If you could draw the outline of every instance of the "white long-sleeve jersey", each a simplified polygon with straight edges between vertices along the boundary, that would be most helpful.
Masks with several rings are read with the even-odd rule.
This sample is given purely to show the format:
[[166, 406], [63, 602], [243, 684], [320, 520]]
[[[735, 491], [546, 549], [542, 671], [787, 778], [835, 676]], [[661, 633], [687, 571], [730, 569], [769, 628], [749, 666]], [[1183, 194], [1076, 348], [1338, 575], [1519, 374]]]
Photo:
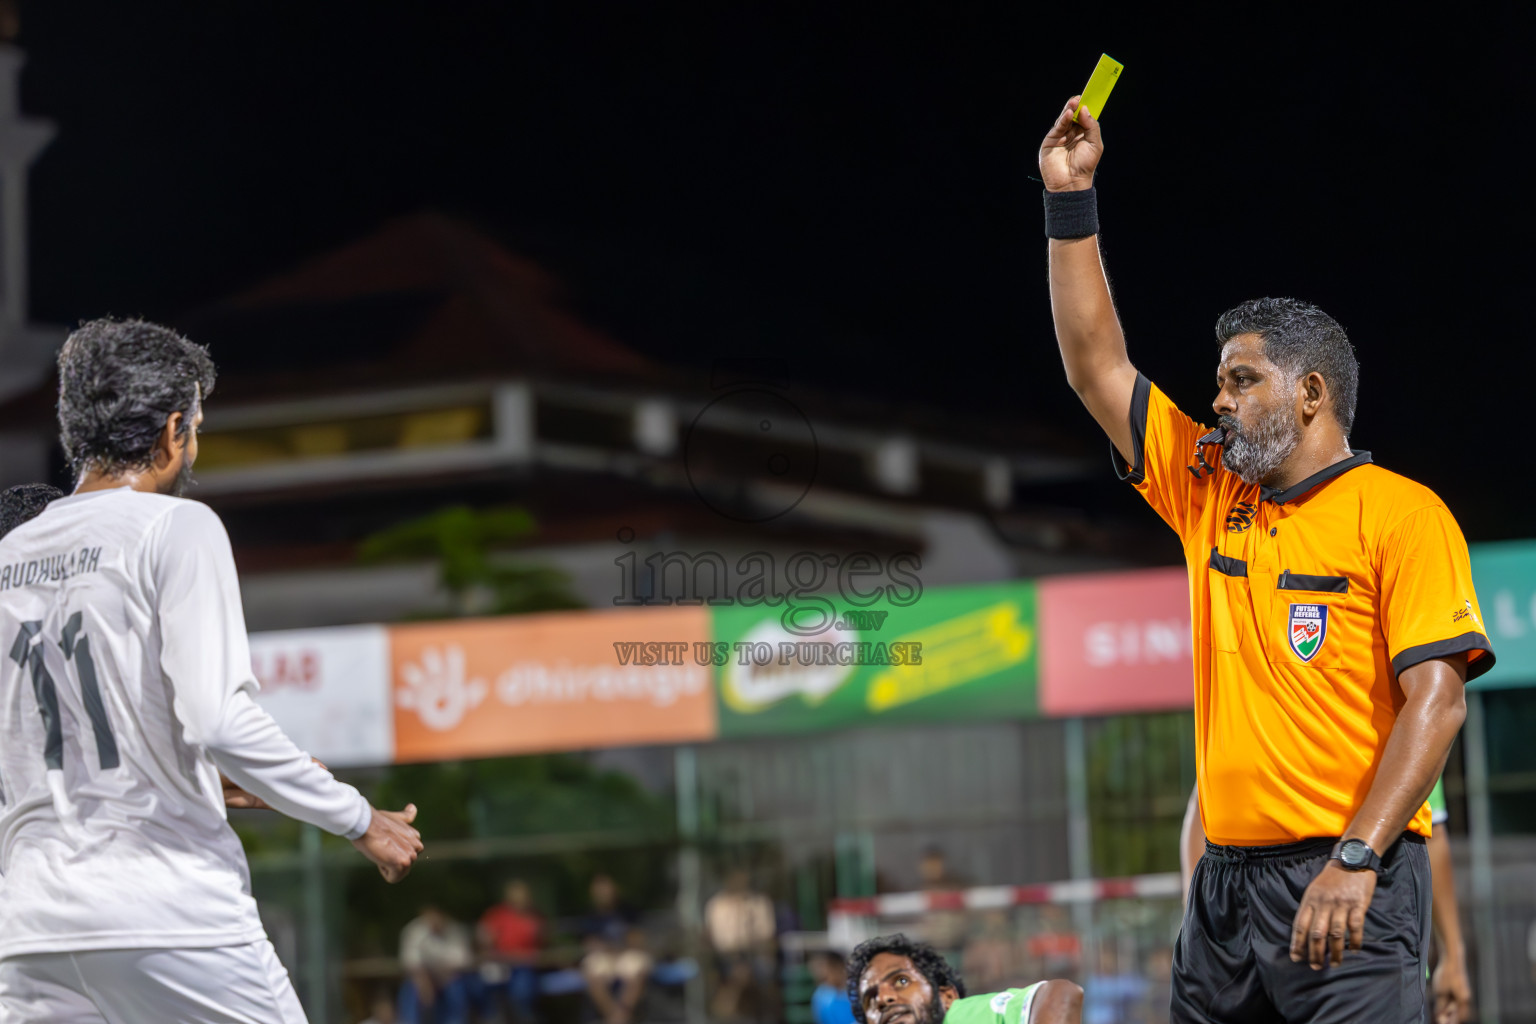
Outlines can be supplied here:
[[252, 942], [263, 938], [243, 849], [225, 814], [219, 772], [289, 816], [354, 839], [367, 829], [372, 814], [366, 799], [301, 753], [251, 697], [256, 689], [231, 548], [218, 516], [201, 503], [123, 488], [64, 497], [0, 540], [0, 956], [113, 948], [202, 947]]

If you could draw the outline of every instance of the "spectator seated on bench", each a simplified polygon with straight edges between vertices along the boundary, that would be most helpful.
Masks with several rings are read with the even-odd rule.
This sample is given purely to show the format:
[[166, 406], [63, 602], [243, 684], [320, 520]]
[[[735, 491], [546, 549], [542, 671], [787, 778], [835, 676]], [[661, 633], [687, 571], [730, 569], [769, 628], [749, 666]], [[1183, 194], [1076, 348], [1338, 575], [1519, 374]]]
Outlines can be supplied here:
[[400, 1024], [468, 1024], [470, 1003], [480, 1004], [483, 1000], [482, 982], [475, 970], [475, 960], [469, 930], [433, 905], [425, 905], [419, 915], [402, 929], [400, 944], [400, 964], [405, 976], [398, 995], [398, 1017]]
[[532, 908], [532, 894], [527, 882], [515, 878], [505, 886], [502, 902], [486, 911], [479, 923], [479, 935], [484, 960], [481, 975], [487, 987], [487, 997], [503, 995], [511, 1005], [513, 1012], [520, 1020], [531, 1021], [535, 1018], [534, 1002], [540, 988], [536, 968], [542, 943], [543, 922]]
[[580, 966], [596, 1018], [606, 1024], [634, 1024], [655, 961], [646, 949], [645, 934], [637, 927], [630, 927], [619, 945], [600, 935], [588, 936], [586, 953]]

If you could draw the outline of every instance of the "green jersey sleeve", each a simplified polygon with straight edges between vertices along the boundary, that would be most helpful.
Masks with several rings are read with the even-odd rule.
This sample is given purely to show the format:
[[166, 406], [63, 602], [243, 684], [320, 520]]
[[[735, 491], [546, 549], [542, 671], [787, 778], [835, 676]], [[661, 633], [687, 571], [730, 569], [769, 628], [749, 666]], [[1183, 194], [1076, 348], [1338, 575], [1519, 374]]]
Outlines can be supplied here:
[[1427, 801], [1431, 811], [1432, 824], [1445, 824], [1448, 820], [1448, 816], [1443, 789], [1443, 777], [1438, 780]]
[[946, 1015], [944, 1024], [1028, 1024], [1030, 1012], [1035, 995], [1045, 982], [1038, 982], [1025, 988], [1008, 989], [995, 993], [972, 996], [959, 1000], [952, 1004]]

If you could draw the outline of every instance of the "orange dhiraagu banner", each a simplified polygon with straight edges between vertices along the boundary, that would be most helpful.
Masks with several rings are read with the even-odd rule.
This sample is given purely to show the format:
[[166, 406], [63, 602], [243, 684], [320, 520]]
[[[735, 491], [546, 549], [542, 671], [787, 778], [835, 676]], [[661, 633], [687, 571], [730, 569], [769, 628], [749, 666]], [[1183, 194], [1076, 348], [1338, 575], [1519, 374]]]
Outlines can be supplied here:
[[717, 735], [712, 667], [697, 664], [694, 646], [711, 640], [708, 609], [689, 607], [547, 614], [390, 626], [396, 762], [416, 762], [643, 744], [708, 741]]

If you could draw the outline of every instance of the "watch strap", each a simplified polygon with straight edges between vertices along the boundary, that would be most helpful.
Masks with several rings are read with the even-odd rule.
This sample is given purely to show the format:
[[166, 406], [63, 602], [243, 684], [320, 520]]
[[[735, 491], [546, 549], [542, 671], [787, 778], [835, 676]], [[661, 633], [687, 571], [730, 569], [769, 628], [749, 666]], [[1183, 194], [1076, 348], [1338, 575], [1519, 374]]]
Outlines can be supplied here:
[[[1330, 855], [1330, 860], [1338, 860], [1346, 870], [1370, 870], [1379, 874], [1381, 867], [1381, 858], [1364, 840], [1350, 839], [1339, 841], [1333, 848]], [[1344, 845], [1356, 843], [1365, 848], [1367, 856], [1365, 862], [1357, 866], [1353, 866], [1344, 861], [1342, 854]]]

